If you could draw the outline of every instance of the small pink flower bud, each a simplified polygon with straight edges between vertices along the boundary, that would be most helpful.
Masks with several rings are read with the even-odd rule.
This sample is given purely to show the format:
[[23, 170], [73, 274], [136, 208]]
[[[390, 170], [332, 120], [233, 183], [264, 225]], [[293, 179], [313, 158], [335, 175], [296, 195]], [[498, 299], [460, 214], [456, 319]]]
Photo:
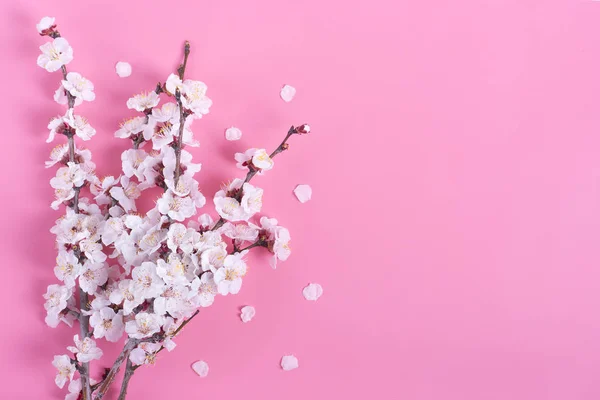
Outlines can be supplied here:
[[307, 124], [303, 124], [295, 128], [295, 132], [299, 134], [308, 134], [310, 131], [310, 126]]

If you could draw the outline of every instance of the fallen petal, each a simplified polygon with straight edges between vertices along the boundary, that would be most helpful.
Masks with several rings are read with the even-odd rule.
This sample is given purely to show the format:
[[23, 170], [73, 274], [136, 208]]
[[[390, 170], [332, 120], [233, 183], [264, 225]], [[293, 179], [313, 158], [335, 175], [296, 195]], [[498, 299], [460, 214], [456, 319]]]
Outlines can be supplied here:
[[117, 62], [116, 67], [115, 65], [116, 72], [119, 77], [126, 77], [130, 76], [132, 72], [132, 68], [130, 64], [129, 63], [120, 61], [121, 62]]
[[253, 319], [256, 313], [255, 308], [251, 306], [246, 306], [241, 309], [241, 320], [245, 323], [246, 323]]
[[198, 361], [192, 364], [192, 368], [196, 374], [203, 378], [207, 376], [209, 371], [209, 367], [207, 363], [204, 361]]
[[229, 127], [231, 128], [226, 129], [225, 134], [226, 139], [230, 141], [232, 141], [239, 140], [242, 136], [242, 132], [239, 128], [233, 127]]
[[280, 92], [280, 97], [286, 102], [290, 102], [294, 97], [296, 93], [296, 89], [295, 88], [291, 86], [286, 84], [282, 88]]
[[307, 300], [312, 301], [316, 301], [323, 294], [323, 290], [321, 284], [312, 283], [308, 285], [303, 289], [303, 295]]
[[282, 369], [286, 371], [292, 370], [298, 368], [299, 365], [298, 360], [295, 356], [291, 355], [287, 355], [282, 357], [281, 364]]
[[312, 189], [309, 185], [303, 184], [299, 185], [298, 184], [294, 190], [294, 193], [298, 200], [302, 203], [304, 203], [311, 199], [312, 195]]

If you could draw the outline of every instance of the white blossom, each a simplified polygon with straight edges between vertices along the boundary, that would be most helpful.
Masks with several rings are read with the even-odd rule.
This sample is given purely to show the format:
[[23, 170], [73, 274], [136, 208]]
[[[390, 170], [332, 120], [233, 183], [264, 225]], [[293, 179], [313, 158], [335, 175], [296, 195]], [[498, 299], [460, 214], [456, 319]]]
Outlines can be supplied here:
[[205, 83], [198, 81], [190, 80], [186, 80], [183, 82], [182, 89], [183, 95], [181, 99], [183, 107], [192, 111], [197, 118], [201, 118], [203, 114], [208, 114], [210, 106], [212, 105], [212, 101], [206, 96], [207, 86]]
[[216, 284], [214, 281], [213, 272], [204, 272], [199, 278], [195, 278], [192, 284], [191, 288], [194, 296], [192, 301], [198, 306], [203, 307], [207, 307], [213, 304], [215, 296], [219, 292]]
[[128, 149], [121, 154], [122, 165], [122, 169], [125, 176], [129, 178], [135, 175], [141, 183], [144, 179], [144, 161], [148, 155], [143, 149]]
[[174, 195], [171, 190], [167, 190], [157, 202], [158, 209], [162, 214], [167, 215], [171, 218], [177, 221], [183, 221], [196, 213], [196, 208], [193, 201], [189, 196], [181, 197]]
[[79, 280], [80, 286], [82, 290], [91, 295], [95, 293], [98, 287], [102, 285], [107, 282], [108, 276], [108, 271], [104, 263], [94, 263], [89, 260], [84, 264]]
[[38, 66], [44, 68], [49, 72], [54, 72], [60, 69], [64, 65], [68, 64], [73, 58], [73, 50], [66, 39], [59, 37], [50, 42], [48, 42], [39, 47], [42, 53], [38, 58], [37, 61]]
[[54, 272], [56, 276], [59, 280], [63, 281], [67, 288], [71, 288], [75, 286], [75, 279], [79, 276], [82, 267], [77, 258], [72, 252], [68, 251], [60, 251], [56, 259], [56, 267], [54, 268]]
[[101, 349], [97, 347], [95, 342], [92, 338], [87, 337], [80, 341], [79, 334], [74, 335], [74, 340], [75, 346], [71, 346], [67, 347], [68, 350], [75, 354], [78, 361], [84, 363], [89, 362], [95, 359], [100, 359], [103, 353]]
[[153, 364], [155, 361], [155, 357], [156, 353], [160, 350], [161, 346], [159, 343], [145, 342], [139, 345], [131, 351], [129, 358], [134, 365]]
[[223, 295], [232, 294], [237, 294], [241, 288], [242, 284], [242, 278], [246, 273], [246, 263], [242, 258], [246, 253], [247, 251], [239, 253], [236, 253], [232, 255], [228, 255], [225, 259], [223, 267], [217, 269], [214, 273], [214, 279], [218, 289], [218, 292]]
[[55, 380], [56, 385], [60, 388], [63, 388], [67, 381], [72, 379], [76, 370], [75, 366], [71, 363], [71, 359], [66, 355], [55, 355], [52, 364], [57, 370], [57, 374]]
[[291, 239], [289, 230], [278, 225], [277, 219], [273, 218], [268, 218], [263, 216], [260, 220], [261, 226], [261, 232], [265, 235], [269, 250], [274, 254], [270, 262], [270, 264], [274, 270], [277, 265], [277, 260], [285, 261], [291, 253], [290, 242]]
[[133, 97], [127, 100], [127, 107], [130, 109], [135, 109], [136, 111], [143, 112], [148, 109], [151, 109], [157, 106], [160, 100], [158, 94], [153, 91], [149, 92], [144, 92]]
[[123, 315], [120, 311], [116, 313], [111, 307], [106, 307], [94, 312], [91, 316], [89, 322], [90, 322], [90, 326], [94, 328], [93, 332], [93, 336], [97, 339], [104, 337], [111, 342], [117, 342], [121, 337], [124, 330]]
[[85, 78], [80, 74], [76, 72], [68, 72], [66, 79], [62, 81], [62, 85], [70, 94], [76, 98], [80, 98], [86, 101], [93, 101], [95, 98], [94, 90], [94, 86], [92, 82]]
[[126, 211], [136, 211], [135, 199], [139, 198], [141, 192], [136, 183], [132, 181], [126, 176], [122, 176], [120, 182], [122, 186], [115, 186], [111, 188], [109, 192], [112, 197], [119, 202], [122, 208]]
[[142, 292], [136, 285], [134, 281], [130, 279], [120, 280], [117, 288], [110, 294], [109, 298], [112, 303], [118, 305], [123, 305], [123, 315], [128, 315], [132, 312], [134, 308], [143, 303], [144, 299]]
[[[246, 221], [261, 210], [263, 190], [255, 187], [249, 183], [245, 183], [240, 179], [235, 179], [225, 188], [216, 193], [213, 200], [217, 211], [222, 218], [231, 221]], [[241, 202], [234, 197], [243, 186]]]
[[182, 260], [176, 253], [172, 253], [169, 258], [169, 262], [167, 262], [162, 259], [157, 259], [156, 270], [157, 275], [168, 285], [187, 284], [189, 279], [186, 276], [186, 267]]
[[132, 338], [141, 339], [151, 336], [160, 331], [163, 321], [163, 317], [152, 313], [143, 312], [136, 314], [135, 319], [127, 322], [125, 328], [126, 333]]
[[44, 307], [47, 312], [47, 315], [45, 319], [46, 324], [52, 327], [57, 327], [62, 318], [60, 313], [67, 308], [69, 299], [72, 299], [72, 290], [65, 285], [52, 284], [47, 287], [47, 291], [43, 296], [45, 300]]
[[127, 138], [133, 135], [135, 135], [143, 131], [146, 127], [146, 121], [145, 117], [136, 117], [130, 118], [124, 121], [120, 124], [120, 128], [115, 132], [115, 136], [119, 138]]

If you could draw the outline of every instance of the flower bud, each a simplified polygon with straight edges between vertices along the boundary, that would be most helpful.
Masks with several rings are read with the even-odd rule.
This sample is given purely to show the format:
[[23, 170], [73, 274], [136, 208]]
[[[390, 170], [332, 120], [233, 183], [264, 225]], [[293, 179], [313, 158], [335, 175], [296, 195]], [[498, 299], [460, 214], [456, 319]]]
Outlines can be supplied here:
[[310, 131], [310, 126], [307, 124], [303, 124], [295, 128], [295, 133], [300, 134], [308, 134]]

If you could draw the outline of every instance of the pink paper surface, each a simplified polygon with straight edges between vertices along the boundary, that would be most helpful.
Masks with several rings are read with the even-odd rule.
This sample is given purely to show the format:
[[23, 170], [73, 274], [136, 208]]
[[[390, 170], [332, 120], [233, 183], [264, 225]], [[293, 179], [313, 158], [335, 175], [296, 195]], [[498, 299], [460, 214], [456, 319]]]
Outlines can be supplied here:
[[[67, 1], [25, 0], [0, 3], [2, 146], [0, 166], [2, 176], [0, 241], [3, 255], [0, 297], [3, 326], [0, 330], [0, 399], [62, 399], [65, 394], [54, 385], [53, 355], [65, 353], [75, 331], [64, 327], [53, 330], [45, 326], [42, 294], [53, 278], [55, 248], [49, 229], [61, 214], [48, 208], [53, 191], [47, 183], [56, 171], [42, 166], [53, 145], [45, 144], [47, 121], [63, 109], [51, 100], [60, 78], [37, 67], [38, 46], [46, 39], [38, 37], [34, 26], [43, 15], [55, 16], [76, 57], [69, 67], [95, 82], [97, 101], [79, 108], [99, 133], [89, 143], [100, 174], [119, 174], [120, 154], [129, 144], [112, 136], [122, 118], [133, 115], [124, 104], [131, 94], [151, 89], [177, 67], [185, 38], [193, 43], [187, 76], [207, 82], [214, 104], [209, 115], [194, 125], [202, 147], [190, 150], [203, 167], [198, 178], [209, 199], [221, 183], [244, 173], [236, 169], [232, 154], [253, 147], [275, 148], [291, 124], [311, 123], [312, 134], [294, 138], [289, 151], [277, 157], [275, 168], [255, 180], [265, 191], [263, 214], [275, 217], [292, 232], [293, 255], [273, 272], [264, 253], [251, 257], [249, 271], [240, 295], [221, 297], [182, 332], [173, 353], [161, 353], [156, 366], [139, 369], [132, 379], [129, 399], [262, 399], [561, 400], [600, 399], [600, 3], [589, 0], [341, 1]], [[305, 301], [301, 291], [310, 281], [322, 284], [325, 294], [316, 302]], [[311, 201], [301, 205], [291, 193], [298, 183], [310, 183], [314, 194]], [[279, 368], [282, 355], [298, 356], [300, 367], [287, 373]], [[201, 380], [189, 366], [198, 359], [210, 364], [210, 376]], [[293, 85], [298, 91], [292, 103], [283, 103], [278, 94], [283, 84]], [[256, 318], [247, 324], [240, 322], [239, 309], [246, 304], [257, 308]], [[133, 75], [122, 80], [114, 71], [116, 61], [130, 61]], [[245, 132], [240, 142], [227, 142], [222, 132], [231, 125]], [[119, 349], [100, 340], [105, 356], [98, 365], [108, 365]]]

